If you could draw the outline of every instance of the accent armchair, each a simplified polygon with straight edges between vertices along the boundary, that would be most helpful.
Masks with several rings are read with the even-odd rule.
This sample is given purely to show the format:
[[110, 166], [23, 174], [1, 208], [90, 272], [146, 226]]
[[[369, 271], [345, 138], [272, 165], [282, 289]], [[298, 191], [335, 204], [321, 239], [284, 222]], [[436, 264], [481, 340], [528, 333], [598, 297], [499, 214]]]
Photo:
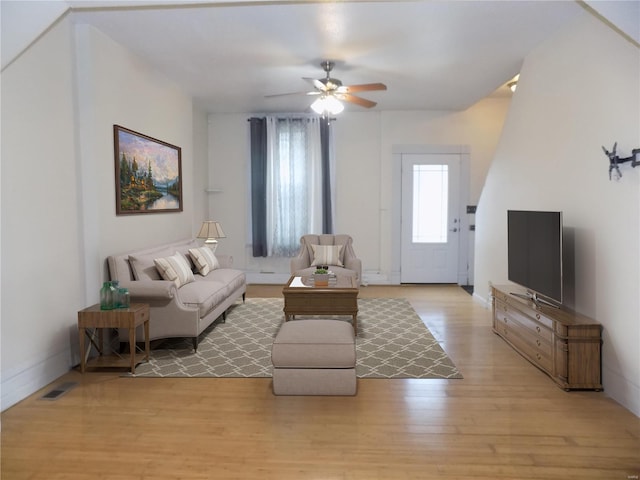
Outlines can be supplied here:
[[361, 284], [362, 267], [361, 260], [357, 258], [352, 245], [352, 237], [344, 234], [328, 234], [316, 235], [311, 234], [302, 236], [300, 240], [301, 246], [297, 256], [291, 259], [290, 266], [292, 275], [301, 276], [311, 275], [315, 270], [317, 265], [328, 265], [336, 275], [355, 277], [357, 285]]

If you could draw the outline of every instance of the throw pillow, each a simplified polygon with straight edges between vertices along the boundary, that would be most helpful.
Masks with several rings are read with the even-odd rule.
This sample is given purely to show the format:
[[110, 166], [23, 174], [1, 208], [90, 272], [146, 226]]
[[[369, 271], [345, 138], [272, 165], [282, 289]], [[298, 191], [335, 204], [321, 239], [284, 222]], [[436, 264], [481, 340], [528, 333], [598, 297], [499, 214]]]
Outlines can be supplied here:
[[189, 249], [189, 253], [198, 271], [201, 275], [206, 276], [211, 271], [221, 267], [220, 266], [219, 262], [210, 248], [206, 247], [195, 248]]
[[313, 250], [314, 256], [311, 266], [324, 265], [333, 265], [342, 267], [344, 265], [340, 260], [340, 255], [343, 245], [311, 245]]
[[[155, 255], [131, 255], [128, 257], [132, 272], [135, 280], [160, 280], [162, 279], [155, 265], [154, 258], [156, 258], [164, 253], [156, 252]], [[165, 253], [169, 255], [169, 252]]]
[[167, 257], [154, 259], [155, 265], [163, 279], [176, 282], [175, 283], [178, 288], [195, 280], [193, 274], [185, 257], [181, 254], [177, 252], [175, 255]]

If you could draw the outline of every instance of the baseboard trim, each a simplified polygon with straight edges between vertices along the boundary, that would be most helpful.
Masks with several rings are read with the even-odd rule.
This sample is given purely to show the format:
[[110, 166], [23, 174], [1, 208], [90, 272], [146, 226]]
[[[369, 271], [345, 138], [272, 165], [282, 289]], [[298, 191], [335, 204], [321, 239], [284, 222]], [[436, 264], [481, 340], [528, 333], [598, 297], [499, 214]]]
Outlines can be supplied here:
[[484, 308], [490, 309], [491, 307], [492, 306], [490, 301], [480, 295], [474, 290], [472, 297], [476, 299], [480, 302], [486, 307]]
[[618, 370], [607, 367], [606, 359], [603, 359], [602, 372], [603, 385], [605, 393], [612, 398], [618, 403], [638, 417], [640, 417], [640, 386], [628, 378], [625, 378]]
[[361, 282], [363, 286], [372, 285], [392, 285], [394, 284], [390, 278], [386, 275], [382, 274], [378, 272], [363, 272], [363, 278]]
[[71, 354], [68, 348], [63, 351], [41, 360], [35, 364], [27, 366], [23, 369], [13, 374], [9, 373], [8, 378], [3, 378], [1, 384], [0, 411], [4, 411], [57, 379], [68, 372], [71, 367], [70, 362]]

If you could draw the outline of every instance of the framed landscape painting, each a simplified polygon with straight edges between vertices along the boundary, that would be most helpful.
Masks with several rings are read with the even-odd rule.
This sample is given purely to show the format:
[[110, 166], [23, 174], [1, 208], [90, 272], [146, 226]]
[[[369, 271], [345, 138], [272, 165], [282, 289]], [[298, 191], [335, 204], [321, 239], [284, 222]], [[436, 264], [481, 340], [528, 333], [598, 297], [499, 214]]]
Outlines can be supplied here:
[[114, 124], [115, 179], [116, 191], [116, 215], [122, 215], [152, 213], [181, 212], [183, 208], [182, 203], [181, 148]]

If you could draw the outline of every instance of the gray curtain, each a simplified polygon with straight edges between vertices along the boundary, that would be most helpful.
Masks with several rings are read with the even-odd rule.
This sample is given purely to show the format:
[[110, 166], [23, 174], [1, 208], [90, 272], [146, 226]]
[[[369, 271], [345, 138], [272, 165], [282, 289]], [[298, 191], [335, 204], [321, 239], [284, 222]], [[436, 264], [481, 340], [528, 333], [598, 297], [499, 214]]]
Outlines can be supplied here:
[[259, 118], [253, 117], [249, 119], [250, 125], [251, 159], [252, 219], [252, 235], [253, 257], [267, 257], [267, 233], [266, 229], [267, 209], [266, 187], [267, 163], [267, 127], [265, 118]]
[[333, 234], [332, 204], [331, 187], [330, 181], [331, 177], [330, 172], [330, 148], [331, 122], [329, 118], [323, 118], [320, 125], [321, 145], [322, 175], [322, 201], [323, 205], [322, 220], [322, 228], [324, 234]]

